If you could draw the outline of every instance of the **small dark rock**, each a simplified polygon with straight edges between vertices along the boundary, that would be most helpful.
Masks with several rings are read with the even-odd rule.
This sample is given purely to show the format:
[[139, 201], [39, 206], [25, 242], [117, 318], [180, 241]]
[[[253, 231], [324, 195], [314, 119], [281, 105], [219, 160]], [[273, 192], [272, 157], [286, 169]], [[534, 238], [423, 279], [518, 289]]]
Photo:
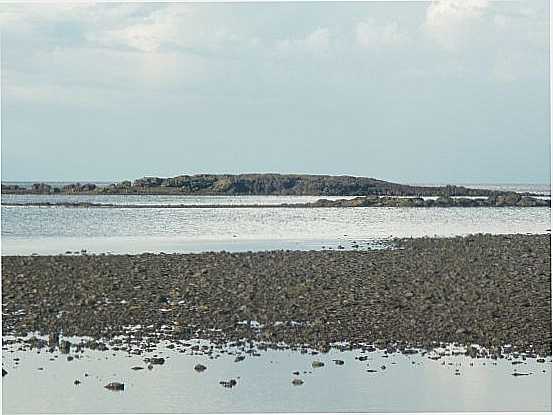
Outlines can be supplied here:
[[235, 386], [236, 386], [237, 382], [235, 379], [231, 379], [228, 381], [221, 381], [219, 382], [223, 387], [227, 388], [231, 388]]
[[197, 364], [194, 368], [194, 370], [198, 372], [202, 372], [206, 370], [207, 368], [207, 367], [201, 364]]
[[122, 383], [117, 382], [113, 382], [103, 386], [107, 389], [115, 391], [120, 391], [124, 390], [124, 384]]

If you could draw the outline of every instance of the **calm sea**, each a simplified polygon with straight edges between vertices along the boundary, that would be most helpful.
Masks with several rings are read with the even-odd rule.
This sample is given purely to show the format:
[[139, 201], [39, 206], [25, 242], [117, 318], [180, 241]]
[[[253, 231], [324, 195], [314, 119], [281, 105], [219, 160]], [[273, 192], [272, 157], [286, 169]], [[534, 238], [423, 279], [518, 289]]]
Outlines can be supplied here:
[[[396, 237], [451, 236], [475, 233], [546, 233], [550, 228], [550, 208], [392, 208], [320, 208], [290, 209], [268, 208], [261, 209], [243, 208], [225, 209], [215, 208], [174, 209], [154, 208], [150, 209], [112, 208], [20, 207], [2, 206], [2, 255], [57, 254], [73, 251], [125, 253], [159, 252], [248, 251], [278, 249], [359, 249], [376, 248], [390, 239]], [[114, 196], [56, 195], [2, 195], [2, 203], [43, 202], [85, 202], [119, 204], [269, 204], [313, 202], [321, 197], [315, 196], [152, 196], [118, 195]], [[546, 197], [551, 197], [548, 185], [504, 186], [494, 185], [496, 189], [538, 192]]]

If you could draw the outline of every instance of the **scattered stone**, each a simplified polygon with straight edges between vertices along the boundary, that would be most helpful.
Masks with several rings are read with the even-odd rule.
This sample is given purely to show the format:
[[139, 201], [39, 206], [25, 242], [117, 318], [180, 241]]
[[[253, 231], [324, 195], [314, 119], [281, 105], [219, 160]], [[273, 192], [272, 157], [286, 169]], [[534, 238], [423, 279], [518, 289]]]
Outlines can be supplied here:
[[[181, 349], [179, 342], [201, 337], [220, 345], [246, 340], [261, 340], [275, 349], [284, 343], [310, 352], [327, 351], [337, 338], [355, 346], [373, 341], [378, 348], [407, 354], [416, 352], [434, 339], [466, 346], [470, 354], [485, 358], [482, 351], [468, 348], [476, 343], [490, 351], [490, 357], [496, 360], [508, 355], [509, 348], [497, 347], [508, 339], [512, 344], [512, 350], [543, 356], [551, 355], [550, 287], [551, 283], [551, 239], [549, 235], [472, 235], [466, 237], [397, 239], [390, 243], [401, 249], [360, 252], [285, 251], [236, 253], [222, 252], [184, 255], [64, 256], [3, 256], [2, 261], [2, 310], [4, 335], [25, 335], [30, 330], [51, 334], [47, 348], [69, 353], [71, 345], [58, 337], [87, 336], [108, 341], [133, 334], [135, 342], [147, 341], [147, 345], [114, 343], [109, 345], [126, 351], [140, 349], [145, 353], [161, 342], [173, 343]], [[81, 347], [107, 350], [107, 346], [92, 340]], [[125, 328], [130, 321], [141, 322], [141, 327], [131, 332]], [[258, 317], [262, 325], [236, 324]], [[158, 296], [164, 296], [169, 303], [157, 303]], [[174, 331], [174, 321], [186, 329]], [[69, 294], [61, 303], [59, 292]], [[206, 355], [207, 351], [197, 348], [196, 353]]]
[[237, 385], [237, 381], [235, 379], [231, 379], [228, 381], [221, 381], [219, 382], [223, 387], [227, 388], [231, 388]]
[[194, 370], [201, 373], [202, 372], [206, 370], [207, 368], [207, 367], [201, 364], [197, 364], [194, 368]]
[[122, 383], [117, 382], [113, 382], [104, 386], [106, 389], [114, 391], [120, 391], [124, 390], [124, 384]]

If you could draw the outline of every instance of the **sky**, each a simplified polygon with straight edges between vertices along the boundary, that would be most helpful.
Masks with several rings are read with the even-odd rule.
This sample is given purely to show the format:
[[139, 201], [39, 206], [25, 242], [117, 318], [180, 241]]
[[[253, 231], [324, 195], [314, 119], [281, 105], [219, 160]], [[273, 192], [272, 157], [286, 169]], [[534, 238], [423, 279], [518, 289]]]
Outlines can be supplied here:
[[1, 60], [1, 172], [3, 181], [76, 180], [116, 181], [149, 175], [166, 177], [182, 174], [259, 172], [355, 175], [408, 183], [550, 183], [550, 130], [549, 5], [547, 1], [506, 1], [454, 0], [438, 2], [162, 3], [0, 4]]

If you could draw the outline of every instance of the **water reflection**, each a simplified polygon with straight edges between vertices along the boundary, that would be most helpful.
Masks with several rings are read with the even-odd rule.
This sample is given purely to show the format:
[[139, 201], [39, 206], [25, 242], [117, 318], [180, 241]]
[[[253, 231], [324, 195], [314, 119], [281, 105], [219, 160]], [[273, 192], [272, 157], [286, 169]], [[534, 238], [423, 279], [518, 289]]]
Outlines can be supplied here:
[[[394, 353], [387, 357], [381, 352], [366, 353], [367, 360], [359, 360], [360, 351], [340, 352], [336, 350], [314, 356], [290, 350], [269, 350], [256, 357], [248, 354], [243, 361], [235, 362], [235, 355], [223, 355], [212, 360], [206, 355], [181, 354], [162, 345], [153, 354], [165, 357], [165, 363], [148, 371], [142, 357], [123, 353], [85, 351], [80, 358], [68, 362], [65, 355], [43, 352], [3, 350], [4, 367], [10, 372], [3, 379], [3, 413], [70, 412], [115, 412], [119, 413], [166, 412], [344, 412], [519, 411], [551, 411], [551, 358], [545, 363], [537, 363], [536, 359], [527, 359], [521, 366], [530, 376], [514, 377], [512, 360], [472, 359], [466, 356], [447, 356], [434, 361], [425, 356]], [[124, 392], [110, 392], [103, 387], [110, 382], [121, 382], [125, 384]], [[238, 382], [234, 388], [223, 388], [219, 382], [234, 379]], [[208, 368], [202, 373], [195, 372], [194, 367], [199, 362]], [[300, 387], [292, 384], [293, 378], [301, 378], [304, 382]], [[311, 367], [314, 360], [322, 361], [325, 366], [318, 368]], [[333, 359], [343, 359], [344, 365], [334, 364]], [[146, 369], [133, 371], [135, 365]], [[74, 386], [76, 378], [83, 383]], [[292, 375], [299, 370], [299, 376]]]

